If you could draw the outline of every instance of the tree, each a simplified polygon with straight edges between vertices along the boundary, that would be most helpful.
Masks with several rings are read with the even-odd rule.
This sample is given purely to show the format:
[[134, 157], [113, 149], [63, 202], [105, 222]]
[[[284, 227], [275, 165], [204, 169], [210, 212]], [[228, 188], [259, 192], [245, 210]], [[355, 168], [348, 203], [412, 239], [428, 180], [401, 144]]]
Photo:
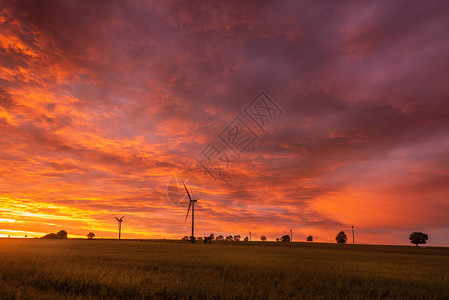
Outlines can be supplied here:
[[214, 234], [212, 232], [209, 237], [208, 236], [209, 240], [214, 240], [215, 238]]
[[426, 242], [428, 239], [428, 235], [421, 232], [414, 232], [410, 234], [409, 238], [411, 243], [416, 245], [417, 248], [419, 244], [426, 244]]
[[240, 241], [241, 236], [239, 235], [235, 235], [234, 237], [234, 241]]
[[96, 235], [92, 232], [91, 232], [87, 234], [87, 238], [89, 239], [93, 239], [95, 236]]
[[250, 238], [246, 237], [244, 239], [245, 242], [249, 241], [249, 239]]
[[232, 241], [233, 239], [232, 235], [228, 235], [226, 238], [226, 241]]
[[216, 237], [216, 240], [224, 240], [224, 237], [221, 235], [220, 235]]
[[264, 241], [268, 240], [267, 239], [266, 236], [261, 236], [261, 240]]
[[58, 239], [57, 235], [54, 233], [49, 233], [42, 237], [44, 239]]
[[282, 240], [280, 238], [276, 238], [276, 242], [280, 242]]
[[47, 239], [67, 239], [67, 232], [64, 230], [62, 230], [57, 233], [58, 234], [53, 233], [50, 233], [42, 237], [42, 238]]
[[189, 240], [189, 237], [187, 236], [185, 236], [181, 239], [184, 240]]
[[281, 237], [281, 241], [284, 242], [290, 242], [290, 235], [285, 235]]
[[202, 241], [203, 241], [203, 238], [201, 237], [197, 237], [197, 240]]
[[68, 235], [66, 231], [64, 230], [60, 230], [57, 234], [58, 238], [61, 239], [67, 239], [67, 235]]
[[336, 239], [337, 243], [340, 244], [346, 244], [347, 240], [347, 236], [344, 231], [341, 231], [337, 234]]
[[313, 236], [309, 235], [306, 240], [306, 241], [313, 242]]

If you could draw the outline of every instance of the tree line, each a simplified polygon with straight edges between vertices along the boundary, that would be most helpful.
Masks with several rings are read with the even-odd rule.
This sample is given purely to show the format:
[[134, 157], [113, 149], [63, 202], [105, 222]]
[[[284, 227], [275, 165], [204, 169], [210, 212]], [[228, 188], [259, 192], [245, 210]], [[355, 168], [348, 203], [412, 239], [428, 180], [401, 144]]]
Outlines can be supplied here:
[[[204, 241], [205, 244], [209, 243], [213, 240], [222, 241], [234, 241], [236, 242], [241, 241], [241, 237], [239, 234], [235, 235], [229, 235], [225, 237], [222, 235], [218, 235], [216, 238], [213, 233], [208, 236], [201, 237], [185, 236], [181, 239], [187, 241]], [[409, 239], [411, 243], [417, 246], [420, 244], [426, 244], [428, 239], [428, 235], [421, 232], [414, 232], [410, 234]], [[346, 244], [348, 239], [347, 235], [344, 231], [340, 231], [337, 235], [335, 239], [338, 244]], [[279, 238], [275, 238], [277, 242], [291, 242], [291, 236], [287, 234]], [[313, 236], [309, 235], [306, 239], [307, 242], [313, 242]], [[267, 237], [263, 235], [260, 238], [261, 241], [266, 241]], [[246, 236], [242, 241], [249, 241], [249, 238]]]
[[[225, 237], [222, 235], [218, 235], [216, 238], [213, 233], [208, 236], [200, 237], [184, 236], [181, 240], [190, 241], [202, 241], [206, 244], [207, 243], [211, 243], [212, 240], [223, 241], [234, 241], [236, 242], [241, 241], [241, 235], [228, 235]], [[414, 232], [410, 234], [409, 239], [411, 243], [416, 245], [416, 248], [420, 244], [426, 244], [428, 239], [429, 239], [427, 234], [420, 232]], [[55, 234], [56, 233], [50, 233], [42, 237], [44, 239], [67, 239], [68, 235], [67, 231], [61, 230]], [[346, 244], [348, 239], [347, 235], [344, 231], [340, 231], [337, 235], [335, 239], [338, 244]], [[287, 234], [281, 237], [276, 239], [277, 242], [291, 242], [291, 236]], [[96, 236], [92, 231], [87, 234], [87, 239], [92, 239]], [[309, 235], [306, 239], [307, 242], [313, 242], [313, 236]], [[267, 241], [267, 237], [263, 235], [260, 238], [261, 241]], [[249, 241], [248, 235], [242, 241]]]

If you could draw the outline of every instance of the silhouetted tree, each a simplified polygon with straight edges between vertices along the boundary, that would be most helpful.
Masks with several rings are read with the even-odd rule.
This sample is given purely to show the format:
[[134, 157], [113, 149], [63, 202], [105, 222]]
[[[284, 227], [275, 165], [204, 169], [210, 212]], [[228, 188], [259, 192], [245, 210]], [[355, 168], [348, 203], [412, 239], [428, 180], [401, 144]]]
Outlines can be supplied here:
[[96, 235], [92, 232], [91, 232], [87, 234], [87, 238], [89, 239], [93, 239], [95, 236]]
[[189, 239], [189, 240], [193, 242], [197, 239], [193, 236], [190, 236]]
[[215, 238], [214, 234], [212, 232], [209, 237], [208, 236], [209, 240], [214, 240]]
[[250, 238], [246, 237], [244, 239], [245, 242], [249, 241], [249, 239]]
[[282, 242], [290, 242], [290, 235], [285, 235], [281, 237]]
[[58, 238], [56, 234], [54, 233], [49, 233], [42, 237], [44, 239], [56, 239]]
[[306, 241], [313, 242], [313, 236], [309, 235], [306, 240]]
[[234, 241], [240, 241], [241, 236], [239, 235], [235, 235], [234, 237]]
[[184, 240], [189, 240], [189, 237], [187, 236], [185, 236], [181, 239]]
[[204, 240], [204, 244], [208, 244], [207, 243], [209, 239], [209, 237], [205, 236], [203, 242]]
[[50, 233], [42, 237], [44, 239], [67, 239], [67, 232], [64, 230], [62, 230], [57, 233], [58, 234], [52, 233]]
[[226, 238], [226, 241], [232, 241], [233, 239], [232, 235], [228, 235]]
[[216, 237], [216, 240], [224, 240], [224, 237], [221, 235], [220, 235]]
[[67, 235], [68, 235], [66, 231], [64, 230], [60, 230], [57, 234], [58, 238], [61, 239], [67, 239]]
[[197, 237], [197, 240], [202, 241], [203, 241], [203, 238], [201, 237]]
[[409, 238], [411, 243], [416, 245], [417, 248], [419, 244], [426, 244], [426, 242], [428, 239], [428, 235], [421, 232], [414, 232], [410, 234]]
[[261, 240], [264, 241], [268, 240], [267, 239], [266, 236], [261, 236]]
[[347, 240], [347, 236], [344, 231], [341, 231], [337, 234], [336, 239], [337, 243], [340, 244], [346, 244]]

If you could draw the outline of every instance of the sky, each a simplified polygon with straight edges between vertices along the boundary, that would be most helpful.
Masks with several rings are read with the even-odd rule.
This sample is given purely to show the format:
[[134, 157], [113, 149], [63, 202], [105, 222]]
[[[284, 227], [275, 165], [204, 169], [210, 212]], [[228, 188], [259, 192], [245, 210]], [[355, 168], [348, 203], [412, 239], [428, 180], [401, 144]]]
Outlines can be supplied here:
[[122, 238], [179, 238], [190, 234], [190, 215], [186, 222], [188, 202], [182, 189], [182, 181], [202, 187], [201, 196], [195, 206], [195, 235], [250, 235], [254, 241], [264, 235], [271, 241], [293, 230], [293, 241], [304, 241], [309, 234], [318, 242], [334, 242], [338, 231], [345, 231], [351, 241], [351, 225], [355, 226], [357, 243], [388, 244], [409, 244], [408, 235], [418, 230], [429, 235], [428, 245], [449, 245], [449, 59], [449, 3], [445, 1], [313, 1], [259, 1], [1, 1], [0, 9], [0, 237], [35, 237], [65, 229], [71, 237], [85, 237], [89, 231], [102, 238], [117, 238], [117, 223], [113, 216], [124, 216]]

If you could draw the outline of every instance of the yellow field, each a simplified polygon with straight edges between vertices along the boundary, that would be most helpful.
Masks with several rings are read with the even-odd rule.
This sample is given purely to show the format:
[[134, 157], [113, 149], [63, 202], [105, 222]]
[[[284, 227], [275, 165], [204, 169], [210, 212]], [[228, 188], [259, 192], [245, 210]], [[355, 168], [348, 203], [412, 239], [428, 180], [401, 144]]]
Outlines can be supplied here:
[[255, 242], [217, 242], [209, 245], [170, 241], [78, 240], [0, 239], [0, 299], [207, 299], [282, 299], [286, 298], [307, 299], [366, 299], [370, 298], [419, 299], [449, 299], [449, 248], [417, 248], [413, 247], [293, 243]]

